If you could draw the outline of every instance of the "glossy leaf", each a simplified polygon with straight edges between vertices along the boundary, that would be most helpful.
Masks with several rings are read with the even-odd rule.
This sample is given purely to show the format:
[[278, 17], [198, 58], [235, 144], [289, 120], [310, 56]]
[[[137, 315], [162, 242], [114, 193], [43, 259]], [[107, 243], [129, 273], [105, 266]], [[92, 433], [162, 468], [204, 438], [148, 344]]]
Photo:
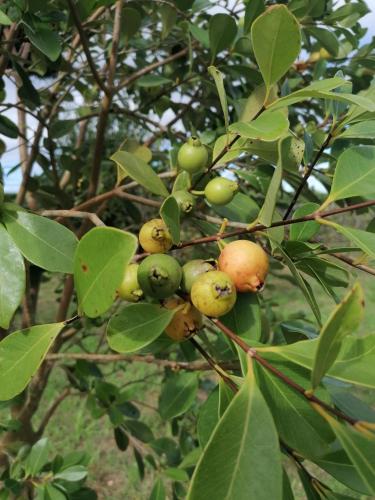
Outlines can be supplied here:
[[10, 119], [3, 115], [1, 115], [0, 118], [0, 134], [10, 138], [15, 139], [18, 137], [19, 133], [18, 128]]
[[202, 405], [199, 412], [197, 426], [197, 431], [199, 442], [201, 447], [204, 448], [208, 442], [211, 435], [219, 419], [219, 390], [217, 386], [209, 395], [205, 402]]
[[[290, 240], [306, 241], [310, 240], [314, 236], [316, 235], [319, 230], [320, 226], [316, 221], [310, 221], [306, 222], [303, 222], [290, 225]], [[315, 203], [305, 203], [296, 210], [293, 215], [293, 219], [297, 219], [311, 214], [319, 209], [319, 204]]]
[[63, 323], [52, 323], [54, 324], [38, 325], [14, 332], [3, 339], [0, 343], [0, 376], [1, 380], [0, 391], [0, 400], [7, 400], [12, 398], [24, 390], [39, 367], [52, 344], [64, 325]]
[[[365, 337], [357, 338], [350, 336], [344, 338], [340, 351], [333, 365], [328, 371], [327, 375], [347, 383], [360, 385], [366, 387], [375, 388], [375, 335], [369, 335]], [[258, 348], [268, 360], [278, 362], [283, 362], [288, 361], [299, 365], [311, 370], [312, 368], [318, 344], [318, 339], [302, 341], [290, 345], [269, 347], [265, 348]]]
[[354, 466], [367, 488], [370, 495], [375, 495], [375, 435], [367, 431], [366, 433], [360, 432], [351, 426], [340, 422], [324, 412], [324, 416], [333, 430], [342, 446], [345, 450]]
[[345, 150], [340, 156], [337, 162], [333, 179], [330, 193], [327, 199], [324, 203], [322, 208], [335, 201], [356, 196], [375, 195], [375, 146], [356, 146]]
[[87, 475], [87, 470], [85, 466], [81, 465], [73, 465], [75, 466], [68, 467], [61, 471], [56, 474], [55, 473], [55, 478], [58, 479], [65, 481], [72, 482], [82, 481]]
[[363, 317], [364, 303], [363, 291], [358, 282], [340, 304], [336, 307], [323, 327], [318, 338], [318, 343], [311, 375], [311, 382], [314, 389], [316, 388], [325, 374], [333, 364], [340, 350], [344, 337], [354, 332], [358, 327]]
[[190, 189], [191, 185], [191, 181], [190, 174], [186, 171], [181, 171], [177, 176], [172, 189], [172, 193], [176, 191], [182, 190], [186, 190]]
[[209, 39], [211, 52], [213, 60], [219, 52], [227, 48], [231, 45], [234, 40], [237, 33], [237, 27], [234, 18], [226, 14], [219, 13], [221, 14], [216, 14], [211, 17], [209, 23]]
[[158, 195], [165, 197], [168, 197], [168, 192], [164, 184], [160, 178], [148, 164], [136, 155], [125, 151], [117, 151], [111, 158], [123, 172], [152, 193]]
[[223, 112], [225, 127], [227, 130], [229, 123], [229, 116], [227, 98], [224, 86], [224, 78], [222, 73], [214, 66], [209, 66], [208, 69], [209, 74], [211, 75], [215, 82], [220, 101], [221, 107]]
[[162, 388], [159, 400], [159, 413], [164, 420], [168, 420], [184, 413], [191, 407], [195, 400], [198, 388], [198, 379], [195, 373], [182, 372], [172, 374], [168, 377], [162, 387]]
[[122, 309], [121, 312], [113, 316], [110, 320], [107, 327], [107, 338], [110, 348], [118, 352], [123, 353], [134, 352], [141, 349], [149, 344], [159, 337], [173, 317], [175, 310], [166, 309], [154, 304], [139, 303], [137, 304], [130, 304]]
[[31, 43], [36, 47], [52, 61], [56, 61], [60, 55], [61, 51], [61, 42], [59, 37], [57, 33], [53, 31], [45, 24], [40, 23], [32, 28], [25, 26], [25, 32]]
[[268, 142], [269, 141], [274, 141], [285, 135], [287, 133], [289, 126], [289, 121], [285, 113], [280, 111], [274, 112], [270, 111], [263, 113], [256, 119], [247, 123], [242, 122], [242, 121], [234, 123], [229, 127], [229, 131], [238, 134], [242, 137], [261, 140]]
[[79, 310], [86, 315], [93, 318], [101, 315], [110, 307], [116, 298], [117, 290], [123, 278], [123, 273], [136, 251], [138, 243], [136, 237], [130, 233], [113, 228], [105, 227], [96, 227], [88, 232], [79, 242], [74, 259], [74, 282], [77, 293]]
[[291, 136], [279, 141], [278, 149], [279, 155], [279, 160], [276, 168], [273, 174], [270, 184], [269, 184], [265, 199], [257, 220], [260, 224], [264, 224], [266, 226], [270, 226], [272, 222], [282, 179], [284, 165], [288, 162], [289, 154], [291, 143]]
[[33, 476], [37, 475], [48, 461], [49, 449], [49, 443], [47, 438], [42, 438], [35, 443], [32, 447], [25, 461], [25, 471], [27, 476]]
[[255, 20], [251, 29], [251, 35], [254, 53], [265, 83], [268, 88], [275, 83], [286, 73], [297, 57], [301, 49], [301, 37], [298, 22], [288, 9], [283, 5], [276, 5], [268, 9]]
[[77, 240], [74, 233], [61, 224], [46, 218], [21, 210], [13, 210], [7, 209], [8, 204], [3, 212], [3, 220], [9, 234], [25, 258], [34, 264], [46, 270], [56, 272], [73, 273], [73, 259], [77, 244]]
[[[197, 500], [211, 498], [220, 499], [253, 500], [282, 500], [282, 477], [281, 458], [277, 434], [271, 414], [256, 383], [250, 368], [245, 382], [228, 407], [222, 418], [220, 419], [203, 452], [194, 472], [187, 497], [188, 500]], [[268, 471], [273, 471], [271, 476]]]
[[176, 200], [173, 196], [168, 196], [164, 201], [160, 209], [160, 215], [163, 220], [165, 224], [168, 228], [172, 238], [173, 244], [178, 244], [180, 241], [180, 211], [179, 206]]
[[3, 225], [0, 223], [0, 301], [0, 328], [7, 329], [14, 314], [21, 302], [25, 287], [25, 268], [22, 256], [18, 249], [11, 239]]
[[375, 120], [368, 120], [353, 124], [342, 132], [337, 137], [341, 139], [358, 139], [356, 138], [365, 139], [370, 139], [370, 140], [375, 138]]

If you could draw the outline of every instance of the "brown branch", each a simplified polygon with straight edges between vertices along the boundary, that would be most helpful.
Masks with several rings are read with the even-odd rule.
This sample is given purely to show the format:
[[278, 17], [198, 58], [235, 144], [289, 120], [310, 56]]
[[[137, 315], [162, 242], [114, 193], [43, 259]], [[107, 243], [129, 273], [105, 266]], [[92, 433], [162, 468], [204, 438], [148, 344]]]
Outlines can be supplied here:
[[91, 55], [88, 43], [85, 32], [80, 19], [78, 11], [75, 4], [72, 0], [66, 0], [69, 6], [70, 11], [75, 25], [79, 34], [80, 41], [92, 74], [94, 78], [100, 89], [104, 91], [107, 95], [108, 90], [104, 83], [99, 75]]
[[[205, 362], [197, 361], [191, 362], [167, 360], [157, 358], [152, 355], [141, 355], [103, 354], [79, 353], [67, 353], [56, 353], [48, 354], [46, 358], [49, 361], [86, 360], [100, 363], [125, 362], [138, 362], [157, 365], [163, 367], [168, 367], [174, 370], [198, 371], [201, 370], [209, 370], [213, 367]], [[239, 365], [237, 361], [231, 361], [229, 362], [222, 363], [222, 367], [226, 369], [238, 369]]]
[[43, 417], [43, 418], [36, 433], [38, 437], [42, 436], [50, 420], [53, 416], [60, 405], [70, 394], [71, 392], [70, 388], [65, 388], [62, 392], [55, 400], [47, 410]]
[[47, 217], [51, 217], [74, 218], [87, 219], [97, 226], [105, 226], [104, 222], [94, 213], [84, 212], [72, 210], [43, 210], [38, 214]]
[[317, 404], [336, 416], [352, 425], [356, 424], [357, 420], [345, 414], [339, 410], [329, 405], [308, 391], [260, 356], [256, 349], [251, 347], [239, 337], [230, 329], [219, 320], [217, 319], [210, 319], [228, 338], [240, 347], [243, 351], [269, 371], [271, 371], [274, 375], [309, 401]]
[[14, 41], [15, 37], [18, 27], [18, 23], [13, 23], [10, 27], [6, 28], [4, 28], [4, 34], [5, 42], [8, 46], [5, 52], [0, 58], [0, 76], [2, 76], [6, 69], [8, 64], [9, 56], [11, 54], [13, 45], [15, 40]]
[[336, 253], [332, 253], [328, 255], [330, 255], [335, 258], [355, 268], [367, 273], [375, 276], [375, 269], [365, 265], [356, 263], [355, 260], [349, 257], [342, 254]]
[[321, 146], [312, 162], [308, 166], [306, 171], [298, 187], [297, 188], [292, 200], [289, 205], [284, 215], [283, 219], [286, 220], [289, 216], [293, 209], [297, 201], [309, 178], [312, 173], [314, 168], [318, 162], [325, 150], [328, 146], [331, 140], [332, 136], [332, 132], [330, 132]]

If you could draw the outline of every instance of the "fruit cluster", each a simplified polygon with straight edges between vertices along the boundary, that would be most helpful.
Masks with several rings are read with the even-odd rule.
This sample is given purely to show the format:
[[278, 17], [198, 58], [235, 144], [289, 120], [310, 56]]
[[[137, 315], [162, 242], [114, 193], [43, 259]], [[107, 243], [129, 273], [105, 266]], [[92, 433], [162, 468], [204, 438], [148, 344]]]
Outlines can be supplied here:
[[[168, 228], [162, 219], [152, 219], [142, 226], [139, 233], [139, 242], [144, 251], [150, 254], [139, 264], [132, 263], [126, 268], [123, 280], [118, 292], [120, 297], [130, 302], [137, 302], [143, 299], [158, 299], [166, 309], [176, 309], [175, 315], [166, 329], [167, 335], [176, 341], [183, 341], [196, 333], [202, 327], [202, 314], [211, 317], [219, 317], [228, 313], [236, 303], [237, 292], [257, 292], [262, 289], [268, 270], [268, 257], [260, 245], [247, 240], [239, 240], [220, 245], [222, 249], [217, 261], [198, 259], [192, 260], [182, 265], [173, 257], [166, 254], [174, 245]], [[205, 169], [208, 159], [207, 151], [198, 138], [193, 137], [179, 149], [178, 158], [180, 168], [192, 175]], [[203, 193], [210, 204], [223, 205], [231, 201], [238, 187], [235, 182], [217, 176], [207, 184]], [[181, 190], [173, 193], [181, 211], [185, 214], [191, 212], [195, 204], [195, 196], [190, 192]]]

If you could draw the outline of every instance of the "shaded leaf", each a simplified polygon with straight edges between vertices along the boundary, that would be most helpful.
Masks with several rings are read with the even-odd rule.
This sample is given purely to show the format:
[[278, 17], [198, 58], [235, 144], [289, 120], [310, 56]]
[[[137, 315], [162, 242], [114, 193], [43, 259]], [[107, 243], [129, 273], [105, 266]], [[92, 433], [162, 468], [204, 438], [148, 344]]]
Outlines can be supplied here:
[[155, 482], [152, 489], [149, 499], [150, 500], [165, 500], [166, 498], [166, 493], [164, 485], [161, 479], [159, 477]]
[[47, 438], [42, 438], [35, 443], [32, 447], [25, 461], [25, 471], [28, 476], [33, 476], [37, 475], [48, 461], [49, 447], [49, 443]]
[[234, 18], [226, 14], [220, 14], [222, 13], [211, 16], [209, 23], [209, 39], [211, 52], [212, 56], [212, 61], [216, 56], [216, 54], [230, 46], [234, 40], [237, 33], [237, 27]]
[[182, 372], [171, 374], [163, 385], [159, 400], [159, 413], [163, 419], [168, 420], [184, 413], [191, 407], [195, 400], [198, 388], [198, 379], [195, 373]]
[[[307, 241], [316, 235], [320, 227], [318, 222], [314, 221], [310, 221], [306, 222], [303, 222], [290, 225], [290, 239], [292, 240]], [[313, 213], [319, 209], [319, 204], [315, 203], [305, 203], [295, 211], [292, 218], [297, 219], [301, 217], [304, 217]]]
[[160, 209], [160, 215], [163, 220], [165, 224], [168, 228], [172, 238], [173, 244], [178, 244], [180, 241], [180, 211], [179, 206], [176, 200], [173, 196], [168, 196], [164, 201]]
[[228, 131], [238, 134], [242, 137], [267, 141], [274, 141], [285, 135], [287, 133], [289, 126], [289, 121], [284, 112], [274, 112], [270, 111], [263, 113], [256, 119], [247, 123], [242, 122], [242, 121], [231, 124]]
[[227, 98], [224, 86], [224, 81], [223, 74], [214, 66], [209, 66], [208, 69], [209, 74], [213, 77], [217, 90], [221, 106], [223, 112], [225, 127], [227, 130], [229, 123], [229, 116], [228, 109]]

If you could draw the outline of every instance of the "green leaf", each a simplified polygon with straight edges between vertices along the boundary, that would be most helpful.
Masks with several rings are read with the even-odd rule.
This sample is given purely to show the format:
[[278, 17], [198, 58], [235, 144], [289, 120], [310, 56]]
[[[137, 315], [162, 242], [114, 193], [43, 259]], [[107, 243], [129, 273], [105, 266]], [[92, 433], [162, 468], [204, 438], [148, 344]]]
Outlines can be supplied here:
[[212, 207], [215, 212], [221, 216], [229, 219], [227, 220], [247, 223], [255, 218], [259, 211], [259, 208], [257, 204], [251, 197], [246, 195], [242, 193], [237, 193], [234, 197], [231, 202], [224, 206], [214, 206]]
[[59, 138], [64, 136], [72, 132], [76, 123], [77, 123], [76, 120], [56, 120], [52, 122], [52, 123], [49, 130], [50, 130], [50, 134], [52, 138]]
[[219, 417], [221, 418], [224, 413], [228, 407], [233, 398], [235, 393], [233, 391], [221, 377], [219, 380]]
[[37, 475], [48, 461], [49, 447], [49, 443], [47, 438], [42, 438], [33, 445], [25, 461], [25, 471], [27, 476], [33, 476]]
[[312, 291], [306, 282], [302, 277], [299, 272], [291, 258], [289, 256], [275, 240], [272, 240], [275, 245], [281, 253], [285, 262], [292, 274], [310, 306], [319, 325], [321, 325], [321, 317], [320, 310], [317, 304], [314, 296]]
[[[307, 241], [317, 234], [320, 228], [319, 224], [315, 221], [310, 221], [306, 222], [303, 222], [290, 225], [290, 239], [300, 241]], [[313, 213], [319, 209], [319, 204], [315, 203], [305, 203], [295, 211], [293, 215], [293, 219], [297, 219], [301, 217], [304, 217]]]
[[166, 38], [175, 26], [177, 18], [177, 14], [176, 9], [169, 5], [161, 5], [160, 8], [159, 8], [162, 20], [162, 36], [161, 34], [162, 39]]
[[78, 244], [74, 259], [74, 282], [77, 293], [79, 310], [89, 317], [93, 318], [99, 316], [109, 309], [116, 297], [117, 289], [120, 285], [126, 268], [136, 251], [138, 244], [137, 238], [130, 233], [115, 228], [103, 227], [96, 227], [85, 234]]
[[184, 413], [191, 407], [195, 400], [198, 388], [198, 379], [195, 373], [182, 372], [180, 373], [172, 373], [163, 384], [159, 400], [159, 412], [163, 420], [168, 420]]
[[166, 498], [166, 493], [164, 485], [161, 479], [159, 477], [155, 482], [149, 498], [149, 500], [165, 500]]
[[18, 249], [11, 239], [3, 225], [0, 223], [0, 286], [0, 328], [8, 329], [11, 320], [22, 299], [25, 288], [25, 268], [23, 259]]
[[[286, 384], [268, 370], [259, 365], [256, 368], [257, 379], [264, 397], [273, 415], [276, 427], [281, 439], [290, 447], [306, 457], [319, 457], [323, 454], [329, 452], [330, 443], [334, 441], [334, 435], [324, 419], [313, 409], [308, 401], [300, 394]], [[298, 371], [290, 371], [287, 375], [303, 386], [305, 381], [300, 375]], [[282, 371], [285, 373], [285, 366]]]
[[251, 369], [249, 369], [245, 382], [230, 404], [223, 416], [219, 421], [204, 450], [194, 472], [186, 500], [225, 499], [248, 500], [282, 500], [282, 477], [281, 458], [277, 434], [271, 414], [256, 383]]
[[11, 205], [5, 203], [3, 213], [3, 220], [7, 230], [13, 240], [25, 258], [34, 264], [42, 268], [52, 272], [73, 273], [73, 259], [77, 244], [77, 240], [74, 233], [59, 223], [43, 217], [21, 210], [8, 209]]
[[[366, 387], [375, 388], [375, 335], [370, 335], [360, 338], [349, 336], [345, 337], [342, 343], [342, 347], [333, 365], [328, 371], [327, 375], [347, 383], [360, 385]], [[312, 368], [318, 344], [318, 339], [302, 341], [290, 345], [280, 346], [276, 346], [258, 349], [266, 359], [275, 362], [283, 362], [288, 361], [304, 367], [311, 370]]]
[[297, 57], [301, 49], [301, 37], [299, 25], [297, 20], [284, 5], [276, 5], [269, 8], [254, 21], [251, 30], [251, 35], [254, 53], [257, 62], [265, 83], [268, 89], [282, 77], [289, 69]]
[[10, 138], [15, 139], [18, 137], [19, 133], [18, 127], [13, 123], [10, 119], [3, 115], [0, 115], [0, 134]]
[[166, 468], [164, 472], [165, 476], [174, 481], [178, 481], [182, 482], [187, 481], [189, 480], [189, 476], [186, 471], [179, 468]]
[[213, 77], [217, 90], [224, 117], [225, 128], [227, 129], [229, 124], [229, 116], [227, 98], [224, 86], [224, 78], [222, 73], [214, 66], [209, 66], [208, 69], [209, 74]]
[[340, 350], [344, 337], [353, 332], [357, 329], [363, 317], [364, 303], [363, 292], [361, 286], [357, 283], [338, 306], [334, 310], [323, 327], [319, 336], [318, 343], [311, 375], [311, 381], [313, 389], [316, 388], [325, 374], [333, 364]]
[[141, 25], [142, 19], [141, 13], [135, 8], [130, 7], [126, 7], [122, 9], [121, 24], [121, 34], [125, 39], [127, 41], [135, 35], [138, 31]]
[[[244, 151], [246, 151], [246, 145], [247, 139], [241, 137], [226, 154], [218, 161], [217, 165], [223, 165], [236, 158]], [[235, 136], [235, 134], [228, 134], [230, 133], [218, 137], [214, 145], [213, 157], [216, 163], [216, 157], [221, 153], [223, 149], [227, 147], [227, 146]]]
[[262, 113], [258, 118], [248, 123], [238, 122], [230, 124], [229, 131], [238, 134], [242, 137], [261, 140], [268, 142], [277, 140], [285, 135], [288, 131], [289, 125], [289, 121], [285, 113], [278, 111], [276, 112], [271, 111]]
[[278, 164], [275, 170], [268, 188], [264, 202], [257, 219], [258, 222], [266, 226], [270, 226], [272, 222], [276, 204], [282, 179], [284, 165], [289, 161], [289, 153], [291, 145], [291, 136], [279, 141], [278, 149], [279, 153], [279, 159]]
[[130, 304], [123, 308], [121, 312], [113, 316], [110, 320], [107, 327], [107, 338], [110, 348], [118, 352], [123, 353], [134, 352], [141, 349], [149, 344], [159, 337], [171, 320], [176, 311], [167, 309], [154, 304], [139, 303], [137, 304]]
[[117, 151], [111, 158], [118, 166], [122, 170], [124, 174], [129, 176], [152, 193], [166, 198], [169, 194], [164, 184], [152, 168], [144, 161], [135, 155], [124, 151]]
[[31, 43], [52, 61], [56, 61], [60, 55], [62, 49], [60, 39], [57, 32], [53, 31], [45, 24], [38, 23], [31, 29], [25, 25], [25, 32]]
[[243, 28], [245, 34], [250, 32], [251, 27], [255, 19], [263, 12], [264, 12], [265, 8], [264, 0], [252, 0], [246, 3], [245, 6], [244, 27]]
[[141, 421], [132, 419], [127, 419], [124, 423], [125, 427], [139, 440], [143, 442], [148, 443], [154, 441], [154, 436], [152, 431], [148, 425]]
[[334, 201], [357, 196], [375, 195], [375, 146], [356, 146], [351, 148], [345, 149], [338, 159], [335, 170], [330, 193], [328, 197], [320, 209], [322, 209]]
[[359, 138], [364, 139], [375, 139], [375, 120], [368, 120], [366, 121], [359, 122], [352, 125], [336, 136], [335, 138], [346, 139], [355, 139]]
[[375, 233], [369, 232], [362, 230], [345, 227], [335, 223], [331, 221], [324, 221], [324, 222], [320, 220], [320, 223], [332, 227], [354, 243], [357, 248], [358, 246], [361, 250], [372, 258], [375, 258]]
[[316, 27], [308, 28], [307, 32], [311, 34], [329, 53], [335, 57], [338, 55], [339, 49], [339, 42], [335, 34], [327, 29]]
[[212, 56], [212, 60], [214, 60], [217, 54], [231, 45], [235, 38], [237, 33], [237, 27], [234, 18], [226, 14], [220, 14], [215, 15], [210, 18], [209, 25], [209, 36], [210, 48]]
[[172, 238], [173, 244], [178, 244], [180, 241], [180, 211], [179, 206], [176, 200], [173, 196], [168, 196], [164, 201], [160, 209], [160, 215], [163, 220], [165, 224], [168, 228]]
[[140, 87], [150, 88], [157, 87], [170, 83], [172, 83], [170, 79], [160, 75], [156, 74], [149, 74], [143, 76], [136, 81], [136, 85]]
[[374, 459], [375, 455], [375, 436], [368, 431], [366, 433], [360, 432], [353, 427], [338, 421], [325, 412], [324, 411], [324, 416], [328, 422], [350, 459], [361, 478], [368, 489], [369, 494], [375, 495], [375, 463]]
[[[264, 105], [267, 93], [267, 87], [263, 84], [254, 89], [254, 90], [247, 99], [243, 99], [239, 100], [240, 106], [239, 122], [249, 122], [257, 115]], [[270, 92], [269, 99], [271, 101], [277, 98], [277, 87], [276, 85], [272, 87]]]
[[208, 397], [201, 407], [199, 412], [197, 426], [197, 431], [199, 442], [202, 448], [206, 446], [213, 431], [218, 422], [219, 418], [219, 414], [218, 410], [219, 406], [219, 391], [217, 386], [209, 395]]
[[178, 174], [176, 178], [172, 189], [172, 193], [173, 193], [180, 190], [186, 191], [184, 190], [189, 190], [191, 186], [191, 179], [190, 175], [187, 171], [183, 171]]
[[86, 467], [82, 465], [75, 465], [65, 469], [62, 471], [54, 475], [55, 479], [59, 479], [64, 481], [73, 482], [77, 482], [82, 480], [86, 477], [88, 472]]
[[12, 20], [4, 13], [2, 9], [0, 9], [0, 24], [3, 25], [10, 25], [12, 24]]
[[0, 343], [0, 376], [1, 380], [0, 391], [0, 400], [9, 400], [24, 390], [39, 367], [53, 342], [63, 327], [65, 323], [53, 323], [55, 324], [38, 325], [22, 330], [14, 332], [3, 339]]

